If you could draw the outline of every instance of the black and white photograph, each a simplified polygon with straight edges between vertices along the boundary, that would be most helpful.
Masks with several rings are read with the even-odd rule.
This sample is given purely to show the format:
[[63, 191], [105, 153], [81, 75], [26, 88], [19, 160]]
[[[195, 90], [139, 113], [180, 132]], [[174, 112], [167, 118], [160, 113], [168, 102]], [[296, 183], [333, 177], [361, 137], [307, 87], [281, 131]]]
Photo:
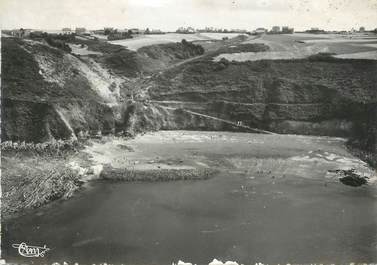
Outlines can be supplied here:
[[377, 265], [377, 0], [0, 0], [1, 55], [1, 241], [0, 264], [17, 265], [292, 265]]

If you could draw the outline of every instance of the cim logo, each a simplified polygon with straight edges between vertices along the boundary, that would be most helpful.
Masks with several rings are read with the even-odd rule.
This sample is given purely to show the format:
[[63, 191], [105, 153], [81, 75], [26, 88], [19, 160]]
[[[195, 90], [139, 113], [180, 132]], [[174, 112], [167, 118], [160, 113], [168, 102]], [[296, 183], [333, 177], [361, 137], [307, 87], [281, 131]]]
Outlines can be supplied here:
[[45, 244], [43, 247], [35, 246], [30, 246], [23, 242], [19, 244], [12, 244], [12, 247], [18, 249], [18, 252], [21, 256], [30, 258], [31, 257], [44, 257], [45, 253], [51, 249], [48, 249]]

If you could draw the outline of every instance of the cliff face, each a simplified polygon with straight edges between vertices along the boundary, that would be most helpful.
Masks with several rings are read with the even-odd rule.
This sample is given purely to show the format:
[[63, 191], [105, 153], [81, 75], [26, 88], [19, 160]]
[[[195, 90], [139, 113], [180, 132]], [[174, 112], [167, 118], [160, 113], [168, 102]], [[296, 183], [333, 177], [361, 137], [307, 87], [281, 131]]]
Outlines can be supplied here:
[[[4, 38], [2, 44], [2, 112], [3, 116], [2, 129], [2, 140], [27, 141], [44, 141], [53, 138], [61, 138], [65, 139], [71, 137], [74, 132], [80, 130], [96, 130], [111, 127], [114, 118], [111, 110], [106, 101], [110, 101], [115, 95], [108, 93], [109, 99], [101, 94], [99, 83], [98, 81], [95, 87], [83, 73], [84, 70], [77, 66], [78, 59], [69, 54], [36, 42]], [[87, 70], [86, 75], [94, 74]]]
[[76, 55], [51, 47], [41, 40], [21, 40], [3, 37], [2, 111], [3, 115], [2, 138], [23, 141], [42, 141], [53, 138], [68, 138], [80, 131], [96, 132], [101, 129], [102, 133], [125, 132], [132, 134], [147, 130], [170, 129], [221, 130], [239, 130], [245, 127], [250, 127], [284, 133], [342, 136], [351, 137], [364, 148], [376, 150], [376, 136], [377, 62], [370, 60], [349, 60], [337, 59], [327, 56], [312, 56], [307, 59], [287, 60], [266, 60], [251, 62], [215, 61], [214, 57], [221, 52], [255, 52], [269, 50], [265, 45], [257, 44], [240, 45], [228, 41], [214, 44], [221, 49], [211, 49], [203, 55], [204, 50], [199, 46], [184, 42], [144, 47], [135, 52], [103, 42], [87, 41], [79, 42], [95, 53], [85, 56]]
[[[67, 139], [82, 131], [94, 134], [100, 131], [104, 133], [125, 132], [132, 133], [150, 129], [168, 128], [173, 126], [174, 119], [163, 109], [145, 105], [136, 101], [145, 98], [145, 92], [138, 87], [146, 81], [140, 76], [142, 72], [148, 73], [184, 59], [199, 55], [203, 52], [200, 46], [184, 43], [169, 44], [151, 48], [144, 48], [141, 53], [132, 52], [120, 46], [108, 44], [106, 42], [84, 41], [75, 45], [83, 45], [89, 48], [90, 55], [82, 56], [64, 51], [50, 46], [42, 40], [25, 40], [13, 38], [2, 38], [2, 111], [3, 115], [2, 130], [2, 140], [38, 142], [54, 139]], [[168, 51], [175, 51], [167, 60]], [[156, 61], [163, 61], [164, 65], [158, 65]]]
[[224, 60], [215, 63], [210, 55], [200, 59], [169, 70], [156, 78], [154, 85], [150, 90], [151, 98], [158, 103], [166, 106], [184, 108], [233, 121], [240, 121], [244, 124], [251, 126], [282, 133], [290, 133], [339, 136], [357, 136], [360, 132], [360, 123], [373, 126], [371, 120], [366, 121], [366, 117], [376, 117], [374, 112], [377, 96], [376, 84], [377, 80], [377, 62], [370, 60], [342, 60], [324, 56], [314, 56], [307, 59], [291, 60], [279, 60], [248, 62], [231, 62]]

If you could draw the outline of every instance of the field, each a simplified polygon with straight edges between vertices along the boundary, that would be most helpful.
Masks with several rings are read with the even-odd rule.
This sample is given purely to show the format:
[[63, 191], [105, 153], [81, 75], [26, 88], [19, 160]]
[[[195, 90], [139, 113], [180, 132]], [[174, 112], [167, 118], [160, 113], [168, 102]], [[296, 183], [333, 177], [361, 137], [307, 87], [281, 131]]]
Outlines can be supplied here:
[[215, 40], [219, 40], [225, 37], [229, 37], [229, 38], [238, 36], [239, 34], [232, 33], [228, 34], [224, 33], [225, 34], [219, 33], [207, 33], [189, 34], [167, 33], [168, 34], [145, 35], [131, 39], [119, 40], [114, 41], [110, 41], [110, 43], [125, 46], [129, 49], [135, 51], [142, 47], [147, 46], [175, 42], [181, 42], [182, 39], [186, 39], [188, 41], [192, 41], [209, 40], [207, 41]]
[[319, 53], [323, 53], [336, 54], [336, 57], [340, 58], [369, 59], [375, 60], [377, 55], [377, 35], [365, 36], [356, 36], [352, 37], [339, 35], [323, 34], [319, 35], [311, 34], [302, 34], [299, 33], [291, 35], [264, 35], [259, 38], [246, 40], [244, 43], [262, 43], [267, 45], [270, 47], [270, 51], [261, 53], [252, 53], [222, 54], [218, 55], [215, 59], [216, 62], [224, 58], [230, 61], [234, 60], [242, 62], [246, 61], [267, 60], [296, 59], [301, 59]]
[[335, 55], [334, 57], [338, 58], [347, 59], [360, 59], [373, 60], [377, 60], [377, 49], [376, 51], [360, 52], [358, 52], [346, 54]]

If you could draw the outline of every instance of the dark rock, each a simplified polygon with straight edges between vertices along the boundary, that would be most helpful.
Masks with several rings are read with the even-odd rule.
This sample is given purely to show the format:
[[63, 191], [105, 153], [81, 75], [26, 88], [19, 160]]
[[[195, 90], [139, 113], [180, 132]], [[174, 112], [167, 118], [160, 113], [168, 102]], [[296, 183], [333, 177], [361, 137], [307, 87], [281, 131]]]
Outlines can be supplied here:
[[339, 177], [340, 182], [346, 185], [356, 187], [367, 184], [367, 177], [363, 177], [356, 173], [355, 174], [355, 169], [351, 169], [349, 170], [336, 170], [337, 175], [338, 174], [342, 174], [344, 176], [340, 178]]

